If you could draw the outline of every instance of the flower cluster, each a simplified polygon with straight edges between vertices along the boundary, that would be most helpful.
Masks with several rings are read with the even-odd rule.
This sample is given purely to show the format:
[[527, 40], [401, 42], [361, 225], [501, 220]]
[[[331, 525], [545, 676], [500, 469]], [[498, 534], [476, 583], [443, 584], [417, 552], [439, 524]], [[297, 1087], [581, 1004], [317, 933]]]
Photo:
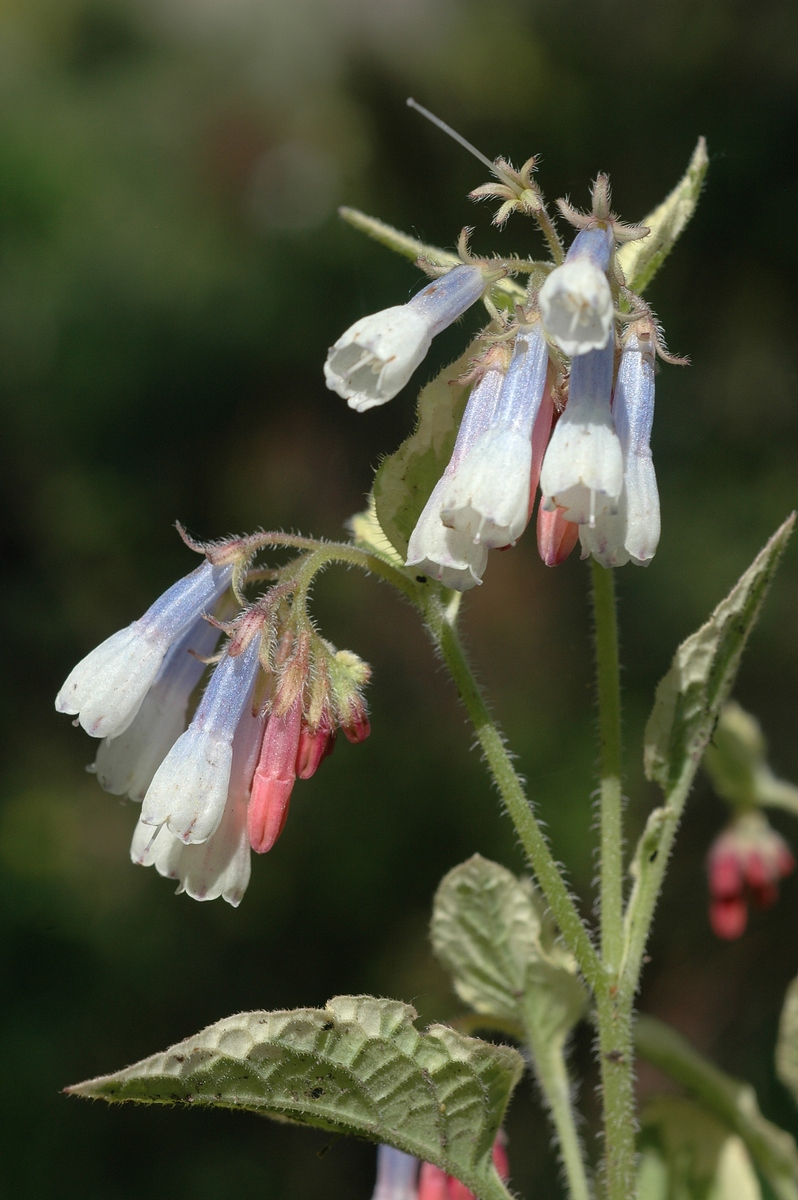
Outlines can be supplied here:
[[759, 908], [769, 908], [778, 898], [778, 882], [794, 870], [795, 860], [783, 838], [774, 830], [760, 812], [750, 811], [738, 815], [714, 841], [707, 859], [710, 895], [710, 921], [716, 936], [729, 940], [736, 939], [744, 933], [747, 923], [749, 901]]
[[[338, 651], [314, 631], [299, 605], [292, 605], [291, 573], [253, 603], [241, 603], [240, 589], [253, 548], [244, 539], [202, 548], [207, 561], [173, 586], [139, 620], [106, 640], [74, 668], [57, 696], [56, 709], [75, 716], [90, 735], [102, 739], [93, 768], [104, 789], [142, 803], [131, 849], [132, 860], [179, 882], [179, 890], [198, 900], [222, 897], [234, 906], [240, 902], [250, 878], [250, 847], [260, 854], [272, 848], [283, 829], [295, 780], [310, 778], [333, 748], [338, 728], [355, 743], [371, 732], [362, 695], [370, 670], [354, 653]], [[216, 664], [187, 728], [190, 701], [210, 660]], [[214, 654], [221, 635], [227, 635], [221, 653]], [[234, 604], [233, 620], [221, 620]]]
[[561, 264], [548, 267], [541, 287], [532, 287], [510, 326], [498, 319], [489, 296], [498, 266], [470, 259], [424, 289], [408, 303], [359, 320], [331, 349], [324, 371], [329, 385], [361, 412], [396, 395], [420, 363], [433, 336], [483, 296], [495, 319], [485, 336], [489, 346], [470, 370], [471, 390], [450, 461], [428, 499], [410, 539], [406, 565], [460, 592], [481, 582], [490, 549], [513, 546], [530, 520], [539, 483], [538, 546], [546, 565], [561, 563], [580, 539], [583, 557], [592, 556], [605, 567], [651, 562], [660, 536], [659, 498], [650, 445], [653, 418], [655, 357], [665, 353], [654, 318], [642, 301], [625, 287], [616, 254], [619, 243], [648, 235], [646, 228], [625, 226], [610, 212], [608, 180], [601, 175], [593, 190], [593, 211], [581, 215], [561, 201], [560, 210], [579, 230]]
[[[435, 1165], [427, 1162], [421, 1162], [415, 1157], [385, 1145], [379, 1145], [377, 1159], [377, 1179], [371, 1200], [474, 1200], [473, 1194], [464, 1184]], [[493, 1163], [504, 1182], [510, 1177], [505, 1135], [501, 1131], [493, 1146]]]

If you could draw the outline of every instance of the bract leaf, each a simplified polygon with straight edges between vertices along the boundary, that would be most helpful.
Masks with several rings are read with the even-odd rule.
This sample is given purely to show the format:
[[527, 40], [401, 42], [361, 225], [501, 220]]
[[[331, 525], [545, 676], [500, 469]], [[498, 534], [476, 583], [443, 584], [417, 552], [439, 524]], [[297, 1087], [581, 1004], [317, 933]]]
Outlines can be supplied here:
[[[710, 1114], [729, 1132], [739, 1136], [757, 1167], [779, 1200], [798, 1200], [798, 1149], [791, 1135], [765, 1118], [760, 1111], [755, 1091], [750, 1085], [726, 1074], [698, 1053], [681, 1035], [659, 1020], [641, 1015], [635, 1026], [635, 1044], [638, 1053], [688, 1090], [699, 1103], [705, 1114]], [[733, 1164], [738, 1151], [729, 1150], [729, 1159]]]
[[653, 709], [646, 727], [644, 761], [647, 778], [660, 783], [667, 796], [688, 766], [693, 771], [699, 762], [735, 679], [741, 656], [795, 521], [793, 513], [777, 531], [704, 625], [681, 644], [675, 655], [671, 668], [658, 685]]
[[701, 137], [698, 141], [685, 175], [664, 201], [639, 223], [649, 228], [649, 234], [641, 240], [627, 242], [618, 250], [618, 259], [629, 287], [638, 294], [643, 292], [671, 250], [695, 211], [708, 165], [708, 158], [705, 139]]
[[461, 357], [443, 370], [420, 391], [417, 406], [417, 421], [415, 430], [392, 455], [383, 460], [375, 475], [373, 491], [377, 521], [404, 563], [409, 539], [424, 506], [450, 459], [470, 386], [458, 380], [482, 346], [481, 338], [476, 338]]
[[[458, 254], [421, 241], [396, 229], [384, 222], [353, 208], [342, 206], [338, 211], [341, 218], [352, 226], [400, 255], [413, 261], [424, 259], [436, 266], [452, 267], [461, 265], [462, 260]], [[526, 290], [511, 278], [502, 278], [491, 286], [491, 295], [496, 303], [511, 310], [517, 304], [527, 302]], [[523, 269], [540, 266], [545, 269], [549, 264], [525, 264]]]
[[523, 1060], [516, 1050], [467, 1037], [446, 1026], [433, 1025], [423, 1034], [414, 1029], [415, 1009], [401, 1002], [362, 996], [339, 996], [322, 1009], [242, 1013], [217, 1022], [191, 1038], [123, 1070], [67, 1088], [71, 1094], [114, 1102], [177, 1103], [238, 1109], [386, 1143], [435, 1164], [456, 1177], [480, 1197], [485, 1195], [493, 1178], [492, 1147], [511, 1094], [523, 1070]]
[[434, 951], [451, 972], [457, 995], [478, 1012], [519, 1023], [529, 1031], [536, 1055], [545, 1050], [558, 1050], [584, 1011], [587, 995], [577, 976], [574, 960], [555, 940], [541, 901], [528, 880], [520, 880], [504, 867], [476, 855], [447, 874], [441, 883], [434, 901], [431, 935]]
[[354, 514], [346, 523], [355, 545], [376, 555], [395, 566], [403, 566], [403, 560], [397, 553], [381, 526], [377, 517], [373, 493], [368, 496], [368, 505], [365, 511]]

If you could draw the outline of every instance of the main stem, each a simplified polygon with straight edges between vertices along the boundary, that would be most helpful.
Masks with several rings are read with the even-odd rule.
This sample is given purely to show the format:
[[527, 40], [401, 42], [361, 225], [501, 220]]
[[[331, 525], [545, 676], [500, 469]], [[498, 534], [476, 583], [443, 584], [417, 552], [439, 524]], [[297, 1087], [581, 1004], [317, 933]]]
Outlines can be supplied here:
[[632, 997], [619, 988], [623, 951], [623, 831], [622, 826], [620, 681], [614, 573], [592, 561], [592, 573], [598, 714], [600, 743], [600, 828], [601, 832], [600, 897], [601, 947], [603, 971], [600, 985], [595, 991], [599, 1028], [599, 1045], [604, 1117], [606, 1186], [608, 1200], [630, 1200], [635, 1194], [635, 1159], [632, 1027]]

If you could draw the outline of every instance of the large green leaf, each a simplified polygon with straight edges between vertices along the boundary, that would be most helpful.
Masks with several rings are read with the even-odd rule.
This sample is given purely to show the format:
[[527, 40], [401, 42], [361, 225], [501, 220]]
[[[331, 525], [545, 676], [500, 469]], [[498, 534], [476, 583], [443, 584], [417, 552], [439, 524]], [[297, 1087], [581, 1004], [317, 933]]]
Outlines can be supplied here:
[[584, 1011], [587, 998], [571, 956], [559, 944], [537, 893], [528, 880], [519, 880], [504, 867], [476, 855], [444, 876], [435, 898], [431, 928], [432, 943], [438, 957], [451, 972], [457, 994], [477, 1012], [525, 1027], [536, 1054], [561, 1049], [563, 1042]]
[[413, 1025], [417, 1012], [401, 1002], [362, 996], [340, 996], [321, 1009], [245, 1013], [226, 1018], [185, 1041], [125, 1069], [66, 1089], [72, 1094], [115, 1102], [174, 1103], [241, 1109], [386, 1143], [437, 1165], [462, 1181], [480, 1197], [490, 1190], [493, 1177], [492, 1148], [510, 1096], [522, 1072], [524, 1062], [516, 1050], [467, 1037], [446, 1026], [435, 1025], [421, 1035]]
[[[660, 1096], [652, 1099], [642, 1113], [642, 1142], [645, 1147], [639, 1170], [641, 1200], [716, 1200], [761, 1200], [761, 1192], [751, 1159], [743, 1140], [699, 1105], [680, 1097]], [[651, 1169], [658, 1162], [658, 1170]]]
[[671, 667], [658, 686], [653, 709], [646, 728], [644, 760], [647, 777], [661, 785], [668, 795], [688, 766], [693, 770], [698, 764], [735, 679], [741, 656], [795, 521], [794, 513], [781, 526], [704, 625], [678, 648]]
[[484, 343], [477, 337], [457, 361], [442, 370], [439, 375], [422, 389], [418, 399], [416, 428], [395, 453], [383, 460], [375, 476], [373, 490], [378, 523], [404, 562], [409, 539], [424, 506], [450, 459], [470, 385], [459, 380]]
[[625, 243], [618, 252], [618, 258], [629, 287], [637, 293], [642, 293], [666, 258], [695, 211], [708, 165], [706, 144], [703, 136], [698, 141], [685, 175], [661, 204], [645, 217], [641, 223], [649, 228], [650, 232], [645, 238]]

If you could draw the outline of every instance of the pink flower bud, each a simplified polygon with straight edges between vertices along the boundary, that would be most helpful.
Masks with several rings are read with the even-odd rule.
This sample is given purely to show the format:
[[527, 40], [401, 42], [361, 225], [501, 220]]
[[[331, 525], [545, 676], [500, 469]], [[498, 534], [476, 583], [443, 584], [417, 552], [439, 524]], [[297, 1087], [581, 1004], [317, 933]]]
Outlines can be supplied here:
[[291, 795], [296, 777], [296, 764], [301, 731], [301, 703], [298, 697], [288, 712], [281, 716], [272, 715], [268, 722], [261, 749], [260, 757], [253, 781], [247, 817], [247, 826], [251, 847], [258, 853], [265, 853], [273, 847], [280, 835], [286, 822]]
[[795, 859], [781, 836], [771, 828], [763, 814], [757, 811], [747, 811], [736, 817], [718, 837], [711, 847], [707, 862], [711, 897], [710, 920], [716, 936], [731, 940], [741, 936], [747, 925], [747, 907], [750, 901], [758, 908], [771, 907], [778, 897], [778, 882], [795, 868]]
[[331, 728], [328, 721], [323, 721], [314, 732], [307, 724], [303, 722], [300, 734], [296, 763], [296, 774], [299, 779], [309, 779], [315, 773], [324, 757], [329, 756], [334, 748], [336, 733]]
[[418, 1200], [449, 1200], [449, 1177], [442, 1169], [430, 1163], [422, 1162], [419, 1177]]
[[551, 567], [558, 565], [567, 559], [577, 542], [579, 533], [579, 525], [565, 519], [565, 510], [560, 507], [548, 512], [541, 506], [538, 511], [537, 530], [538, 550], [544, 564]]
[[357, 744], [363, 741], [370, 735], [371, 729], [369, 719], [364, 707], [353, 706], [346, 723], [342, 722], [341, 727], [347, 739], [353, 744]]
[[747, 906], [745, 900], [740, 897], [715, 900], [710, 904], [710, 922], [714, 933], [719, 937], [725, 940], [734, 940], [740, 937], [745, 931], [747, 923]]

